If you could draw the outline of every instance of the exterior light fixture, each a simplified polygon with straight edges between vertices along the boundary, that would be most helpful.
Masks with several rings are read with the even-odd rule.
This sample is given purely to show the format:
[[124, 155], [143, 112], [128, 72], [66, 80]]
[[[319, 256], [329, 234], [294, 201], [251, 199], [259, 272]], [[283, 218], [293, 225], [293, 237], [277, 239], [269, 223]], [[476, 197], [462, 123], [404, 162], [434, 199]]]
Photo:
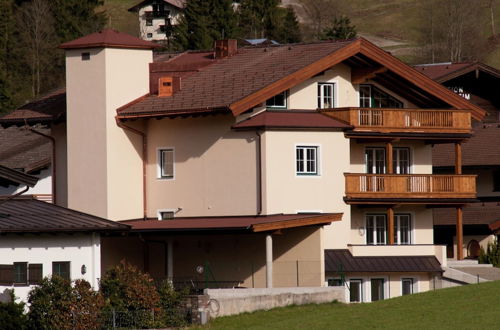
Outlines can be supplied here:
[[81, 273], [82, 275], [86, 274], [87, 270], [87, 266], [86, 268], [85, 264], [81, 266]]

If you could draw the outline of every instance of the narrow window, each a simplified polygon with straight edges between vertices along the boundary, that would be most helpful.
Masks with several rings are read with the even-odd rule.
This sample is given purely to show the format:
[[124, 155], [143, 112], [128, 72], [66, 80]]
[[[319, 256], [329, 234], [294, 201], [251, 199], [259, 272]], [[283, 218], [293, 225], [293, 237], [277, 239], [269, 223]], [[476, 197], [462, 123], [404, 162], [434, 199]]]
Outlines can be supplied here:
[[370, 108], [371, 106], [371, 86], [369, 85], [361, 85], [359, 89], [359, 97], [360, 107], [365, 108]]
[[287, 90], [283, 92], [278, 94], [272, 97], [266, 101], [266, 107], [270, 109], [286, 109], [287, 107]]
[[383, 278], [375, 278], [371, 279], [371, 301], [375, 301], [382, 300], [384, 299], [385, 287], [384, 282], [385, 282]]
[[395, 214], [394, 224], [395, 228], [394, 233], [394, 240], [396, 244], [406, 245], [411, 244], [411, 214]]
[[43, 276], [43, 264], [29, 264], [28, 267], [28, 276], [29, 284], [32, 285], [36, 285], [41, 283]]
[[382, 214], [372, 214], [366, 216], [366, 243], [370, 245], [385, 245], [387, 241], [387, 224], [386, 215]]
[[409, 174], [410, 172], [411, 165], [410, 158], [410, 149], [408, 148], [403, 148], [399, 147], [397, 148], [393, 148], [393, 165], [394, 173], [397, 174]]
[[363, 298], [362, 281], [361, 279], [350, 279], [349, 284], [350, 302], [363, 302]]
[[15, 262], [14, 265], [14, 281], [13, 281], [15, 285], [27, 285], [28, 281], [27, 262]]
[[413, 294], [414, 292], [414, 279], [412, 278], [404, 278], [401, 280], [402, 286], [402, 295], [406, 295]]
[[170, 179], [174, 178], [174, 150], [172, 149], [159, 149], [158, 154], [159, 178], [166, 179]]
[[493, 191], [496, 191], [494, 192], [500, 191], [500, 169], [499, 171], [498, 169], [493, 171]]
[[314, 146], [296, 146], [296, 175], [318, 175], [318, 147]]
[[67, 280], [71, 280], [70, 271], [70, 262], [64, 261], [66, 262], [53, 262], [52, 265], [52, 275], [56, 275], [61, 277], [62, 278]]
[[334, 106], [334, 84], [332, 83], [318, 83], [318, 108], [320, 109], [324, 109], [333, 108]]
[[371, 174], [384, 174], [386, 170], [386, 161], [385, 148], [377, 147], [371, 147], [365, 149], [365, 159], [366, 173]]

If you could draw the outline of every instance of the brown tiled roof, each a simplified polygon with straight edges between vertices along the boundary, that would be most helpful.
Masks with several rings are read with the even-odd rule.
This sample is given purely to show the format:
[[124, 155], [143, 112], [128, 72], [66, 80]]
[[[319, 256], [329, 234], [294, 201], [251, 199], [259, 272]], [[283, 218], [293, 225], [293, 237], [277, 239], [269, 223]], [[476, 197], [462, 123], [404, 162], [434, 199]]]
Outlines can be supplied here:
[[4, 180], [8, 183], [19, 184], [25, 185], [30, 187], [34, 187], [38, 181], [39, 180], [37, 177], [30, 175], [24, 173], [7, 167], [3, 166], [0, 165], [0, 177], [1, 181], [5, 181]]
[[343, 272], [347, 273], [358, 272], [442, 272], [439, 261], [433, 256], [353, 256], [348, 249], [341, 249], [333, 250], [325, 250], [325, 271], [339, 273]]
[[415, 68], [418, 71], [423, 73], [432, 79], [442, 83], [449, 80], [474, 70], [478, 69], [482, 71], [487, 72], [493, 76], [500, 77], [500, 70], [494, 68], [482, 63], [476, 62], [464, 62], [462, 63], [452, 63], [430, 64], [426, 64], [416, 65]]
[[169, 220], [131, 220], [121, 222], [131, 226], [133, 231], [185, 231], [208, 230], [243, 230], [257, 232], [261, 231], [315, 225], [324, 225], [341, 219], [342, 213], [337, 213], [333, 214], [293, 214], [283, 215], [285, 214], [262, 216], [238, 216], [216, 217], [199, 217], [177, 218]]
[[[463, 225], [480, 225], [482, 224], [487, 225], [500, 220], [500, 202], [480, 202], [471, 204], [463, 208]], [[456, 209], [441, 208], [433, 209], [434, 225], [456, 225]]]
[[[180, 9], [184, 8], [185, 6], [186, 0], [163, 0], [164, 2]], [[128, 11], [139, 11], [139, 9], [151, 2], [153, 1], [151, 0], [145, 0], [129, 8]]]
[[238, 129], [272, 128], [287, 128], [322, 129], [339, 129], [350, 128], [351, 126], [316, 111], [283, 110], [271, 111], [267, 110], [234, 125], [233, 128]]
[[65, 88], [61, 88], [48, 93], [33, 101], [28, 103], [5, 115], [0, 118], [0, 125], [4, 127], [15, 125], [33, 124], [38, 123], [44, 124], [49, 123], [63, 121], [65, 120], [66, 108], [66, 92]]
[[[462, 166], [488, 165], [500, 165], [500, 146], [497, 144], [500, 140], [500, 127], [496, 124], [489, 124], [475, 123], [473, 126], [473, 137], [466, 142], [462, 144]], [[454, 166], [455, 158], [454, 144], [439, 144], [434, 146], [432, 151], [433, 159], [433, 166], [449, 167]]]
[[[41, 136], [35, 134], [26, 129], [13, 126], [5, 129], [0, 127], [0, 165], [15, 169], [21, 169], [28, 173], [50, 166], [51, 152], [51, 144], [49, 140]], [[39, 127], [35, 129], [45, 134], [50, 134], [50, 130]]]
[[[355, 41], [346, 41], [306, 44], [299, 44], [287, 46], [257, 47], [247, 47], [239, 48], [237, 54], [229, 58], [217, 59], [212, 59], [210, 65], [206, 65], [195, 74], [182, 78], [181, 83], [181, 90], [170, 97], [159, 97], [155, 95], [148, 95], [140, 101], [129, 106], [121, 108], [118, 112], [119, 117], [152, 114], [171, 111], [173, 112], [204, 111], [215, 109], [228, 109], [231, 104], [262, 89], [268, 85], [289, 75], [302, 68], [321, 59]], [[184, 57], [191, 53], [186, 53], [178, 56], [168, 63], [172, 65], [183, 62], [187, 62]]]
[[10, 199], [0, 199], [0, 232], [5, 233], [33, 233], [56, 232], [95, 232], [118, 231], [128, 231], [130, 227], [126, 225], [59, 206], [27, 197]]
[[150, 49], [160, 47], [157, 44], [137, 38], [125, 33], [110, 29], [104, 29], [104, 30], [96, 32], [74, 40], [61, 44], [58, 48], [67, 49], [76, 49], [83, 48], [102, 47], [125, 48]]

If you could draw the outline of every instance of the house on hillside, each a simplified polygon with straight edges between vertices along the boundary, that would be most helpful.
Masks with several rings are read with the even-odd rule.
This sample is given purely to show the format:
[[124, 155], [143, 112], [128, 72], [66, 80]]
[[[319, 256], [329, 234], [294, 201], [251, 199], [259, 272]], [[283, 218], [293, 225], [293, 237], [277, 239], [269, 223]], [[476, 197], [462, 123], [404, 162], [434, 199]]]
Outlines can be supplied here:
[[[124, 258], [149, 272], [156, 279], [169, 278], [176, 282], [201, 280], [204, 285], [238, 287], [345, 286], [347, 299], [352, 302], [373, 301], [438, 288], [443, 265], [447, 266], [446, 247], [435, 244], [433, 236], [433, 208], [453, 207], [457, 239], [461, 242], [463, 206], [476, 200], [475, 175], [462, 174], [461, 144], [472, 136], [471, 117], [482, 121], [486, 112], [362, 38], [345, 41], [237, 48], [235, 40], [217, 41], [213, 51], [190, 51], [153, 58], [154, 44], [109, 29], [60, 45], [66, 52], [66, 102], [65, 121], [50, 123], [52, 132], [60, 132], [55, 144], [66, 146], [65, 156], [57, 154], [57, 172], [65, 173], [66, 195], [60, 197], [70, 208], [131, 226], [128, 236], [101, 238], [102, 272]], [[454, 145], [455, 175], [432, 174], [432, 145], [447, 144]], [[24, 122], [26, 113], [17, 109], [0, 119], [2, 127]], [[39, 117], [48, 118], [44, 109]]]
[[[481, 120], [473, 120], [473, 136], [463, 145], [462, 154], [463, 174], [477, 174], [477, 190], [479, 203], [472, 204], [465, 208], [463, 213], [464, 239], [462, 247], [464, 256], [471, 258], [478, 258], [480, 247], [487, 248], [487, 243], [493, 241], [500, 227], [500, 149], [498, 145], [500, 141], [500, 71], [482, 63], [471, 62], [469, 63], [446, 63], [417, 65], [416, 69], [453, 91], [464, 98], [486, 110], [488, 114]], [[448, 248], [448, 257], [452, 258], [456, 253], [456, 237], [454, 229], [454, 220], [449, 209], [434, 209], [434, 228], [435, 242], [439, 244], [446, 244]], [[454, 162], [453, 156], [454, 152], [452, 147], [448, 145], [436, 145], [433, 149], [433, 169], [436, 174], [448, 174], [453, 172]]]
[[157, 42], [168, 42], [172, 35], [173, 27], [179, 23], [185, 4], [185, 0], [145, 0], [128, 9], [128, 11], [138, 13], [140, 37], [145, 40]]

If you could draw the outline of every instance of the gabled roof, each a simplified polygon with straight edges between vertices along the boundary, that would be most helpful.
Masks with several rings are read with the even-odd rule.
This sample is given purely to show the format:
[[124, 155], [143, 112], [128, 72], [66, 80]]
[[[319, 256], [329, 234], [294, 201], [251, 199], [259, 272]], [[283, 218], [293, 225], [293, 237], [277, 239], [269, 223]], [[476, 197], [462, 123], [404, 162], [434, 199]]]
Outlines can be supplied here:
[[130, 227], [127, 225], [105, 219], [59, 206], [28, 197], [18, 198], [11, 199], [0, 199], [0, 233], [34, 233], [57, 232], [98, 232], [121, 231], [128, 231]]
[[[163, 0], [164, 3], [171, 5], [177, 8], [181, 9], [185, 8], [186, 0]], [[151, 0], [145, 0], [129, 8], [128, 11], [135, 12], [139, 11], [141, 8], [147, 5], [153, 1]]]
[[[186, 77], [181, 79], [181, 90], [170, 97], [159, 97], [155, 95], [147, 95], [138, 100], [120, 108], [117, 117], [121, 119], [162, 115], [170, 112], [179, 113], [187, 113], [191, 111], [230, 110], [234, 115], [238, 115], [264, 102], [271, 97], [288, 89], [342, 62], [352, 66], [358, 63], [361, 68], [363, 65], [388, 68], [380, 74], [386, 83], [392, 83], [393, 88], [403, 87], [399, 92], [406, 92], [408, 97], [414, 97], [414, 101], [426, 100], [440, 106], [447, 105], [453, 108], [471, 110], [474, 117], [480, 119], [485, 115], [485, 110], [471, 103], [364, 39], [360, 38], [355, 40], [262, 47], [246, 47], [238, 49], [237, 55], [221, 59], [212, 59], [213, 63]], [[168, 62], [174, 64], [184, 56], [180, 55]]]
[[479, 62], [469, 62], [455, 63], [447, 62], [449, 63], [425, 64], [415, 65], [415, 69], [420, 72], [426, 75], [432, 79], [438, 82], [442, 83], [457, 77], [473, 71], [478, 70], [490, 74], [495, 77], [500, 78], [500, 70]]
[[9, 183], [27, 185], [25, 186], [33, 187], [35, 186], [39, 179], [37, 177], [30, 175], [24, 173], [7, 167], [3, 166], [0, 165], [0, 179], [2, 179]]
[[325, 272], [334, 272], [340, 275], [345, 273], [362, 272], [443, 272], [439, 262], [435, 256], [353, 256], [349, 250], [345, 249], [334, 250], [325, 250]]
[[106, 47], [117, 48], [147, 49], [153, 49], [159, 47], [157, 44], [137, 38], [125, 33], [110, 29], [106, 29], [99, 31], [74, 40], [61, 44], [59, 48], [66, 49], [97, 48]]

